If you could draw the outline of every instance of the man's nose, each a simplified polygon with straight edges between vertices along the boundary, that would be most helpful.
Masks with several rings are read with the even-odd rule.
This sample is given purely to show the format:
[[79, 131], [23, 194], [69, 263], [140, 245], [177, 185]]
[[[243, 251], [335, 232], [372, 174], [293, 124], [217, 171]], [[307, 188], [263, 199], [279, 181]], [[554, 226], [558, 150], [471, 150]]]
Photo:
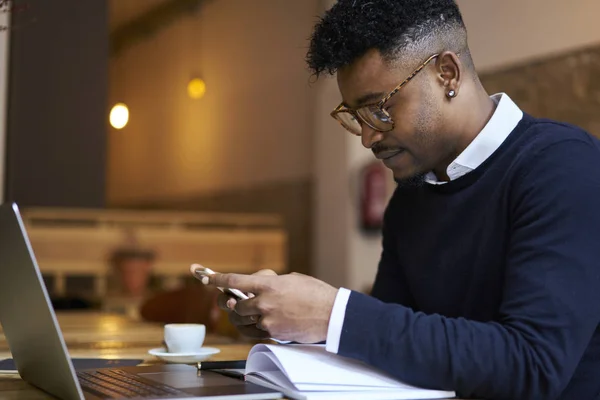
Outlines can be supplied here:
[[362, 125], [361, 139], [362, 145], [366, 148], [371, 149], [374, 144], [382, 140], [383, 136], [382, 132], [373, 129], [365, 124]]

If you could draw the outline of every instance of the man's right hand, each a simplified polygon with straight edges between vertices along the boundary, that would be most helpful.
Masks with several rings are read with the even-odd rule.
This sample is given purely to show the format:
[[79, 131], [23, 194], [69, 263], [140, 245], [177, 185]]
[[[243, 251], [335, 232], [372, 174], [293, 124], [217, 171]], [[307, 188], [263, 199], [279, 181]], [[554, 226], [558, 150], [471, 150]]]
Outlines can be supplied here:
[[[242, 335], [256, 339], [265, 339], [270, 337], [268, 332], [257, 327], [256, 325], [260, 318], [260, 315], [242, 316], [236, 313], [234, 310], [238, 300], [235, 298], [223, 293], [218, 296], [218, 306], [222, 309], [228, 312], [230, 322], [239, 330]], [[252, 275], [277, 275], [277, 273], [268, 269], [260, 270]], [[248, 297], [254, 297], [253, 293], [249, 293]]]

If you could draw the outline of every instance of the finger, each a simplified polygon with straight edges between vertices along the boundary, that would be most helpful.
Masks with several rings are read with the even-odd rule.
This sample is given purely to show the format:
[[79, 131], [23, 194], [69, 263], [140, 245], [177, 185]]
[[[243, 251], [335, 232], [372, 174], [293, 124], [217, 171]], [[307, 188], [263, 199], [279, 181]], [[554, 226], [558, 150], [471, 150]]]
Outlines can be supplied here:
[[270, 276], [276, 276], [277, 274], [276, 272], [270, 269], [262, 269], [253, 274], [253, 275]]
[[[259, 271], [257, 271], [251, 275], [258, 275], [267, 276], [272, 275], [270, 276], [277, 275], [277, 272], [276, 272], [271, 269], [262, 269]], [[250, 299], [257, 296], [253, 293], [246, 293]]]
[[264, 317], [260, 317], [256, 324], [256, 327], [267, 332], [269, 332], [270, 335], [272, 335], [272, 332], [270, 332], [270, 328], [272, 328], [272, 324], [271, 324], [269, 319]]
[[252, 298], [247, 300], [237, 302], [234, 309], [235, 313], [236, 313], [242, 316], [246, 316], [259, 315], [263, 313], [259, 309], [260, 305], [259, 304], [259, 298]]
[[263, 326], [264, 318], [259, 318], [259, 319], [256, 323], [256, 328], [262, 330], [266, 332], [268, 332], [268, 330]]
[[235, 298], [231, 297], [221, 293], [217, 298], [217, 301], [218, 307], [224, 310], [230, 311], [234, 309], [235, 308], [236, 300]]
[[[224, 274], [215, 274], [210, 276], [208, 284], [223, 288], [237, 289], [243, 292], [249, 292], [259, 294], [267, 288], [269, 281], [269, 276], [235, 274], [231, 273]], [[203, 284], [207, 284], [204, 280], [203, 279]]]
[[244, 336], [255, 339], [265, 339], [270, 337], [269, 333], [256, 327], [255, 325], [250, 325], [248, 326], [240, 326], [238, 327], [238, 331]]
[[260, 316], [256, 315], [246, 316], [242, 316], [234, 312], [233, 312], [229, 314], [229, 320], [233, 325], [237, 327], [242, 326], [255, 325], [258, 321]]

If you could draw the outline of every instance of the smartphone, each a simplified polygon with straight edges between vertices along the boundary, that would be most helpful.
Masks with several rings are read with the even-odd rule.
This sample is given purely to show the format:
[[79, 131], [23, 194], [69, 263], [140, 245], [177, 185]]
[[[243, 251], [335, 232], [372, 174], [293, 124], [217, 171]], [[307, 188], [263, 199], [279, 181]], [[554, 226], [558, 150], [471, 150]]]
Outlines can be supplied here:
[[[198, 264], [193, 264], [190, 268], [191, 272], [197, 279], [202, 280], [203, 277], [212, 275], [217, 273], [209, 268], [205, 267]], [[235, 298], [239, 300], [245, 300], [250, 298], [246, 294], [241, 291], [237, 289], [233, 289], [225, 288], [218, 287], [222, 292]]]

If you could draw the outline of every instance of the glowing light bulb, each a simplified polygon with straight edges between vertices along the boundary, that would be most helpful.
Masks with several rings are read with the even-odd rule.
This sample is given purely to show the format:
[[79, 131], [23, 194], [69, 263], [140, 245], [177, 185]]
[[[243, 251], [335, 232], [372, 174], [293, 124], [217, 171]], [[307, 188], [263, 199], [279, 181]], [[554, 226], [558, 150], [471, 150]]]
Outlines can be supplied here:
[[197, 78], [193, 78], [188, 84], [187, 88], [189, 97], [193, 99], [199, 99], [203, 97], [206, 91], [206, 86], [205, 82], [201, 79]]
[[111, 126], [116, 129], [120, 129], [124, 128], [127, 124], [129, 119], [129, 111], [127, 106], [123, 103], [116, 103], [111, 110], [109, 119]]

